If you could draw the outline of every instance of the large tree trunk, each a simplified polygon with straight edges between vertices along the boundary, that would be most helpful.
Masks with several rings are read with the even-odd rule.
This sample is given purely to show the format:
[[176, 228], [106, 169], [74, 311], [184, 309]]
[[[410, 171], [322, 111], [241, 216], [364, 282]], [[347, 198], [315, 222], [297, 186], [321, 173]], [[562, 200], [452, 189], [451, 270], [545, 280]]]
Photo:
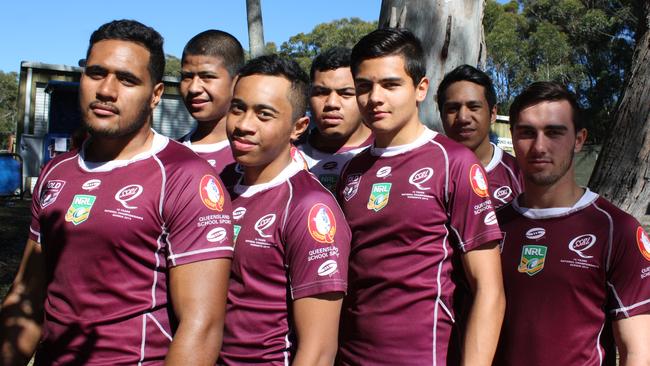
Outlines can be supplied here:
[[264, 54], [265, 48], [263, 29], [262, 13], [260, 0], [246, 0], [247, 15], [248, 27], [249, 45], [251, 58], [253, 58]]
[[439, 113], [435, 100], [435, 96], [438, 85], [446, 73], [463, 63], [485, 69], [486, 53], [482, 23], [485, 0], [382, 0], [379, 24], [379, 28], [392, 27], [408, 28], [421, 40], [427, 57], [427, 75], [430, 80], [430, 88], [426, 99], [420, 107], [420, 118], [428, 126], [442, 132]]
[[615, 116], [612, 132], [607, 142], [603, 147], [588, 186], [611, 201], [617, 206], [638, 218], [644, 215], [650, 202], [650, 16], [650, 1], [643, 1], [643, 18], [638, 19], [640, 23], [637, 38], [637, 44], [632, 61], [631, 70], [624, 93]]

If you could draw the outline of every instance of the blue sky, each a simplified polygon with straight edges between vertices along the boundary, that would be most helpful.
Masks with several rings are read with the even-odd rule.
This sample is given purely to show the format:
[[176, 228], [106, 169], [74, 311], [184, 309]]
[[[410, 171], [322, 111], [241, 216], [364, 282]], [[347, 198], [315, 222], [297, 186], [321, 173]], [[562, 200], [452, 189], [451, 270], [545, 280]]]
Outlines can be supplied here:
[[[21, 61], [34, 61], [53, 64], [77, 65], [78, 59], [84, 58], [89, 36], [99, 25], [114, 19], [128, 18], [138, 20], [158, 30], [165, 39], [165, 52], [180, 57], [185, 42], [201, 31], [212, 28], [220, 29], [231, 33], [238, 38], [244, 47], [248, 50], [248, 43], [245, 0], [204, 0], [176, 1], [160, 0], [156, 2], [145, 0], [67, 1], [48, 0], [18, 1], [12, 0], [4, 3], [0, 15], [0, 71], [19, 71]], [[273, 40], [277, 45], [298, 33], [311, 31], [317, 24], [347, 17], [357, 17], [369, 21], [378, 19], [381, 0], [337, 0], [315, 1], [281, 0], [261, 0], [266, 43]]]

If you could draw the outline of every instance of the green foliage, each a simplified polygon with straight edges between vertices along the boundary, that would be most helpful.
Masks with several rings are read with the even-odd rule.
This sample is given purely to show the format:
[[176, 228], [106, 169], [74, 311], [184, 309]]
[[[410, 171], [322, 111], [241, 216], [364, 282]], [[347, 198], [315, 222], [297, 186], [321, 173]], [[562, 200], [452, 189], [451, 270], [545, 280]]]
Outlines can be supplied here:
[[4, 147], [8, 135], [16, 132], [17, 105], [18, 93], [18, 76], [16, 72], [5, 73], [0, 70], [0, 147]]
[[311, 64], [311, 60], [321, 51], [335, 46], [353, 47], [362, 36], [377, 28], [378, 22], [367, 22], [357, 18], [343, 18], [332, 22], [319, 24], [309, 33], [300, 33], [292, 37], [287, 41], [282, 43], [280, 47], [279, 53], [292, 58], [298, 62], [305, 70], [309, 70]]
[[634, 33], [638, 20], [634, 15], [634, 0], [522, 0], [501, 4], [493, 0], [488, 0], [485, 11], [484, 24], [488, 54], [488, 70], [494, 78], [499, 100], [499, 113], [506, 114], [513, 99], [527, 84], [539, 80], [555, 80], [565, 83], [576, 92], [585, 111], [592, 141], [599, 142], [607, 135], [607, 128], [624, 87], [626, 73], [629, 68], [634, 47]]
[[167, 54], [165, 56], [165, 67], [164, 76], [180, 77], [181, 65], [181, 60], [173, 55]]

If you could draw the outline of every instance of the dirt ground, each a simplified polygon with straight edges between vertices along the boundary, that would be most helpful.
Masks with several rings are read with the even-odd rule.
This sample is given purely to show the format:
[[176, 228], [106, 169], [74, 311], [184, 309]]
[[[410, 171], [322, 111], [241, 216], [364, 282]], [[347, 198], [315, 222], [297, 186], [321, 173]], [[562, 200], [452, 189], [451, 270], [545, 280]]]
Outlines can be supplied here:
[[19, 264], [28, 235], [30, 219], [30, 212], [31, 198], [27, 197], [23, 199], [10, 199], [0, 198], [0, 299], [3, 298], [10, 286]]

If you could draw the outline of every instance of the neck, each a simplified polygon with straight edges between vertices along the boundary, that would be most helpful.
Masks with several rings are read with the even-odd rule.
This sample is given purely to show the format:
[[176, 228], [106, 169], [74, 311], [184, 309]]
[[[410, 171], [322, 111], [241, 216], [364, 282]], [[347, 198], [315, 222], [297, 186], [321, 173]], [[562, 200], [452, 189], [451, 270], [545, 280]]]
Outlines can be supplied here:
[[243, 184], [249, 186], [261, 184], [270, 182], [272, 180], [282, 172], [292, 161], [289, 148], [288, 148], [274, 160], [266, 165], [260, 166], [244, 166]]
[[528, 179], [524, 180], [525, 190], [520, 202], [521, 206], [529, 208], [538, 209], [564, 207], [572, 207], [581, 198], [585, 191], [582, 187], [578, 186], [573, 177], [573, 168], [560, 180], [567, 178], [565, 182], [557, 182], [550, 186], [540, 186], [533, 183]]
[[197, 122], [197, 127], [190, 138], [190, 141], [194, 144], [208, 144], [217, 143], [226, 140], [227, 136], [226, 135], [225, 116], [220, 120], [205, 122]]
[[408, 122], [402, 128], [397, 131], [392, 131], [383, 133], [382, 131], [374, 131], [375, 135], [375, 146], [379, 148], [384, 148], [388, 147], [405, 145], [413, 142], [421, 135], [425, 128], [417, 116]]
[[494, 146], [490, 143], [488, 139], [486, 139], [473, 151], [477, 157], [481, 162], [484, 167], [488, 165], [492, 159], [494, 152]]
[[91, 136], [88, 141], [85, 148], [85, 159], [91, 162], [105, 162], [115, 160], [128, 160], [141, 153], [150, 150], [152, 146], [154, 134], [147, 123], [146, 127], [136, 132], [129, 136], [124, 136], [117, 138], [110, 138], [99, 136]]
[[352, 134], [346, 137], [337, 139], [324, 136], [316, 129], [314, 134], [309, 136], [310, 144], [319, 150], [329, 153], [335, 153], [342, 148], [350, 148], [357, 147], [367, 141], [371, 134], [371, 130], [364, 125], [362, 123]]

